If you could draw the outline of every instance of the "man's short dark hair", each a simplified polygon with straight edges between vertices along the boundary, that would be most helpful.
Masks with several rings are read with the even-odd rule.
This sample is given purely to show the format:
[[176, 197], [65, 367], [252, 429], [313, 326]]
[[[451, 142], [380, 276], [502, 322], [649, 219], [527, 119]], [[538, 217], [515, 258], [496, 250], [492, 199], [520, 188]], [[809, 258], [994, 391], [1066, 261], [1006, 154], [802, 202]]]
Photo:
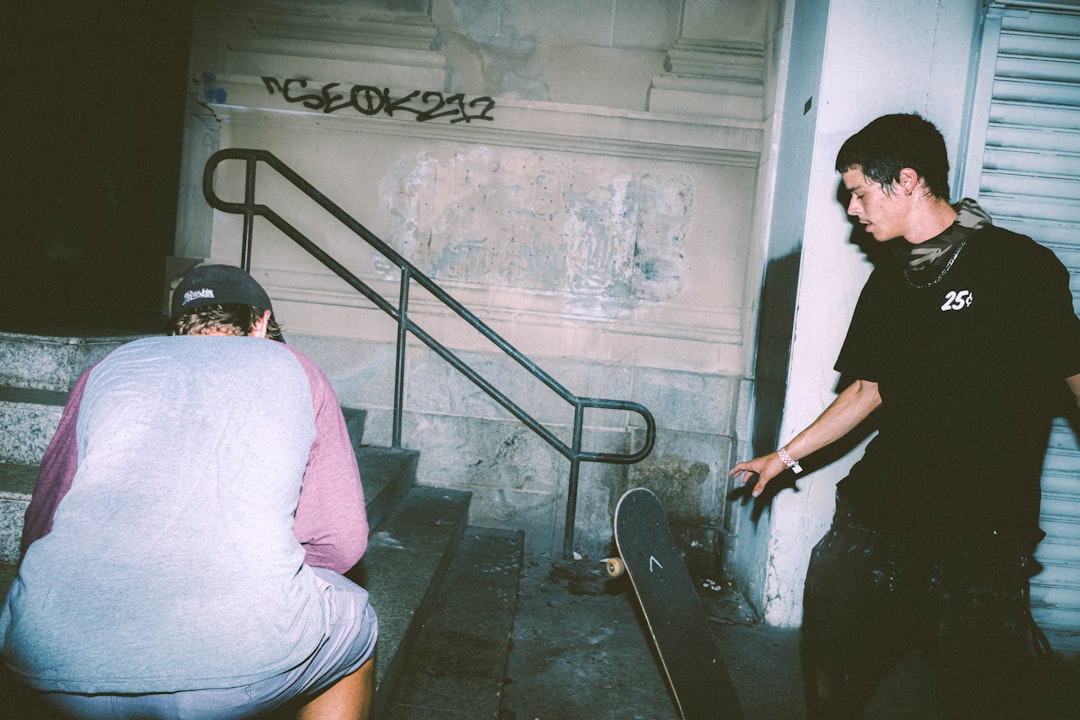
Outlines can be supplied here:
[[880, 184], [887, 194], [898, 181], [902, 168], [912, 168], [923, 179], [930, 195], [949, 201], [948, 156], [943, 136], [934, 125], [917, 114], [907, 114], [893, 114], [879, 117], [846, 141], [841, 148], [836, 159], [836, 170], [841, 173], [857, 168], [869, 179]]

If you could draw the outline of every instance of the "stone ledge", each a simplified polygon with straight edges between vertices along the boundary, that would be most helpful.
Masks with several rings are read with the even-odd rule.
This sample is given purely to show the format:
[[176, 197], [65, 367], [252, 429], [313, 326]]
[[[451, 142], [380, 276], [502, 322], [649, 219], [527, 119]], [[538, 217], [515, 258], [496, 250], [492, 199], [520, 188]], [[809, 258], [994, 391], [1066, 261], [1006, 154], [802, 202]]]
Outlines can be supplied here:
[[[474, 119], [467, 123], [443, 121], [417, 122], [415, 115], [403, 114], [396, 117], [371, 116], [354, 111], [328, 113], [286, 101], [278, 91], [271, 95], [260, 76], [217, 74], [214, 86], [223, 91], [224, 102], [205, 105], [220, 122], [241, 122], [248, 118], [259, 123], [303, 123], [319, 129], [392, 135], [603, 155], [756, 168], [765, 138], [762, 121], [709, 115], [691, 116], [506, 98], [492, 98], [491, 121]], [[347, 95], [352, 87], [338, 78], [307, 79], [307, 92], [314, 92], [331, 83], [340, 83], [332, 92]], [[400, 98], [415, 90], [428, 91], [436, 88], [389, 88], [391, 97]], [[477, 98], [466, 96], [468, 102]]]

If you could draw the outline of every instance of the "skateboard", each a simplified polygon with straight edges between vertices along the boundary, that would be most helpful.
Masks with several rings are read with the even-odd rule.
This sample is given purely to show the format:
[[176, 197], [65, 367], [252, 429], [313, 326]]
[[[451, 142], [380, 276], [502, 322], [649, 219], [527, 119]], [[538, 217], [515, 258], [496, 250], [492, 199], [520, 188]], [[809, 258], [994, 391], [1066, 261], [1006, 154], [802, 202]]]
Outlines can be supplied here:
[[680, 551], [673, 538], [663, 505], [654, 493], [644, 488], [636, 488], [624, 493], [615, 510], [614, 533], [619, 556], [606, 559], [608, 573], [616, 578], [626, 572], [629, 577], [667, 680], [683, 720], [741, 720], [743, 716], [732, 682], [709, 628], [704, 611]]

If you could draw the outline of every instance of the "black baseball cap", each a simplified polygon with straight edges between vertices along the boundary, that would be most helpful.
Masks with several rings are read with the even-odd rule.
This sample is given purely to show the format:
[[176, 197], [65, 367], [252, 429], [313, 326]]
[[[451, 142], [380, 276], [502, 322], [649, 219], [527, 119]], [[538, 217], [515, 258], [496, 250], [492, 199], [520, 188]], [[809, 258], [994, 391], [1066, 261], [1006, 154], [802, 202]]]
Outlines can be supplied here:
[[218, 264], [199, 265], [189, 271], [181, 280], [173, 292], [171, 306], [171, 315], [174, 319], [181, 314], [202, 306], [225, 304], [238, 304], [254, 306], [264, 310], [272, 310], [270, 299], [264, 289], [245, 271], [238, 267]]

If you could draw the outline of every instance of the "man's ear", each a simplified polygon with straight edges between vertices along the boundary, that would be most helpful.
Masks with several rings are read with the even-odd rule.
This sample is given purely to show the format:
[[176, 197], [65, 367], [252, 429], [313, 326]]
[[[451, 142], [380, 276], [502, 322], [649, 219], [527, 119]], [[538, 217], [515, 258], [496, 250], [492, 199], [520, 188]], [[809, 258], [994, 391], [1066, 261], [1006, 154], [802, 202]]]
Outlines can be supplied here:
[[900, 170], [898, 184], [905, 194], [909, 196], [917, 189], [921, 181], [917, 171], [912, 168], [905, 167]]
[[265, 338], [267, 337], [268, 325], [271, 314], [271, 311], [266, 310], [260, 318], [254, 322], [252, 329], [249, 335], [253, 337]]

